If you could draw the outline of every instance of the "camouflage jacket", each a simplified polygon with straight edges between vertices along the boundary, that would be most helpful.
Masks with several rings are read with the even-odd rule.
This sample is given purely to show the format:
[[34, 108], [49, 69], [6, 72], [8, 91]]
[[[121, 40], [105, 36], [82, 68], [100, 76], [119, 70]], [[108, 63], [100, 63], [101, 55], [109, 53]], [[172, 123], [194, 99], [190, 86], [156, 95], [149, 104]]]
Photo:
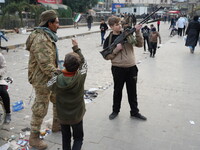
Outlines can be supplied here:
[[26, 42], [26, 49], [30, 52], [28, 68], [28, 79], [31, 85], [32, 84], [34, 86], [46, 86], [47, 82], [51, 79], [53, 73], [57, 71], [56, 65], [57, 67], [56, 58], [56, 46], [55, 42], [56, 42], [45, 30], [38, 28], [32, 32], [28, 38]]

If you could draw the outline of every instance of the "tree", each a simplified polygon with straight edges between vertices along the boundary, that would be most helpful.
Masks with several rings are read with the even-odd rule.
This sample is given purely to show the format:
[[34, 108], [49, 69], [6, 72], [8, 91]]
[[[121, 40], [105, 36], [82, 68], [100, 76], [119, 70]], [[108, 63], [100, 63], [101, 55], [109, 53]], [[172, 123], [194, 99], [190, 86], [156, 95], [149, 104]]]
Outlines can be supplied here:
[[19, 18], [20, 18], [21, 23], [21, 27], [23, 24], [22, 11], [24, 11], [25, 7], [27, 7], [30, 5], [24, 1], [18, 3], [14, 2], [10, 3], [8, 6], [7, 4], [5, 8], [3, 8], [3, 16], [5, 16], [7, 14], [14, 14], [18, 13]]
[[8, 4], [2, 9], [3, 13], [2, 22], [4, 22], [4, 20], [6, 17], [6, 15], [9, 16], [11, 15], [14, 16], [17, 14], [19, 16], [20, 20], [20, 25], [22, 28], [23, 24], [23, 18], [22, 14], [23, 10], [25, 12], [31, 12], [31, 15], [34, 16], [35, 20], [35, 24], [38, 24], [39, 20], [39, 17], [42, 12], [46, 10], [47, 9], [42, 6], [34, 5], [28, 3], [31, 1], [27, 0], [26, 0], [18, 2], [18, 0], [8, 0], [9, 2], [12, 1], [8, 6]]
[[63, 4], [67, 5], [68, 6], [72, 9], [73, 12], [86, 12], [88, 8], [89, 9], [90, 9], [98, 3], [98, 0], [80, 0], [82, 1], [78, 0], [63, 0]]
[[30, 11], [32, 16], [34, 17], [35, 21], [35, 25], [38, 25], [39, 23], [39, 19], [40, 15], [43, 11], [47, 10], [47, 8], [43, 6], [37, 5], [30, 5], [33, 7], [30, 7]]

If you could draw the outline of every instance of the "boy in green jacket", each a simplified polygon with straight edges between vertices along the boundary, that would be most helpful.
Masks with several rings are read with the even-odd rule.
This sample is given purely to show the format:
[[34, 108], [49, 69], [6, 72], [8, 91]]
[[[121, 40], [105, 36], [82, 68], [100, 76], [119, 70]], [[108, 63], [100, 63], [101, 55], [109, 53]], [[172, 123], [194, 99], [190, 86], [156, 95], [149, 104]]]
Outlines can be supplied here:
[[[80, 150], [82, 146], [84, 133], [83, 132], [83, 124], [82, 120], [86, 110], [85, 111], [84, 92], [84, 84], [87, 72], [87, 66], [85, 62], [85, 60], [82, 54], [80, 49], [78, 48], [78, 44], [76, 40], [72, 40], [73, 48], [72, 46], [73, 52], [66, 54], [63, 67], [64, 66], [65, 68], [60, 75], [54, 77], [49, 81], [47, 85], [56, 95], [56, 105], [58, 116], [59, 120], [60, 118], [62, 136], [63, 150]], [[71, 147], [71, 131], [71, 127], [73, 131], [73, 136], [74, 142], [72, 148]]]

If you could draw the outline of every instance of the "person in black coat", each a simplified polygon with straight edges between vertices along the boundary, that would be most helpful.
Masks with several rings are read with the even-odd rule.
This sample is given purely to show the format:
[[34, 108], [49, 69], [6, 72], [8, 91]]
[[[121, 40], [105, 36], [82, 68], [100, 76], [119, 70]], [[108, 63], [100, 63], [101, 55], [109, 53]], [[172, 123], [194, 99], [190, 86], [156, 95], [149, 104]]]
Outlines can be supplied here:
[[93, 22], [93, 18], [92, 15], [88, 14], [87, 19], [86, 17], [87, 21], [87, 24], [89, 32], [91, 30], [91, 26]]
[[150, 28], [146, 25], [141, 29], [142, 35], [143, 33], [144, 45], [144, 51], [146, 51], [146, 44], [147, 42], [148, 50], [150, 50], [150, 42], [149, 42]]
[[194, 16], [193, 21], [190, 22], [186, 31], [186, 35], [187, 35], [185, 46], [188, 46], [190, 48], [190, 52], [193, 53], [194, 53], [194, 50], [197, 44], [199, 37], [200, 27], [200, 23], [198, 21], [199, 16], [198, 18], [198, 16]]

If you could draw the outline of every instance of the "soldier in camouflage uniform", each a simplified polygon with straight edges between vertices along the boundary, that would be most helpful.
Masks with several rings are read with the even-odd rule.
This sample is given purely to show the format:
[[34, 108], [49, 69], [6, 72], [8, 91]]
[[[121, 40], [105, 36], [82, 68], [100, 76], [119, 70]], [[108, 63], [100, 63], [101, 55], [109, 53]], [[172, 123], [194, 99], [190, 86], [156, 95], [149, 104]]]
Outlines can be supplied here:
[[53, 112], [54, 110], [52, 131], [55, 132], [60, 130], [60, 124], [57, 118], [55, 103], [55, 97], [47, 87], [47, 81], [51, 79], [53, 74], [59, 71], [57, 67], [58, 65], [56, 43], [58, 39], [56, 35], [57, 30], [59, 27], [59, 21], [55, 11], [51, 10], [47, 10], [41, 14], [41, 22], [37, 28], [31, 33], [26, 42], [27, 49], [30, 53], [28, 68], [28, 77], [29, 81], [32, 85], [35, 90], [36, 97], [32, 107], [32, 113], [33, 111], [31, 122], [31, 134], [29, 140], [29, 144], [34, 147], [38, 149], [43, 149], [47, 148], [47, 144], [39, 138], [41, 125], [45, 116], [46, 116], [48, 109], [49, 101], [53, 102]]

